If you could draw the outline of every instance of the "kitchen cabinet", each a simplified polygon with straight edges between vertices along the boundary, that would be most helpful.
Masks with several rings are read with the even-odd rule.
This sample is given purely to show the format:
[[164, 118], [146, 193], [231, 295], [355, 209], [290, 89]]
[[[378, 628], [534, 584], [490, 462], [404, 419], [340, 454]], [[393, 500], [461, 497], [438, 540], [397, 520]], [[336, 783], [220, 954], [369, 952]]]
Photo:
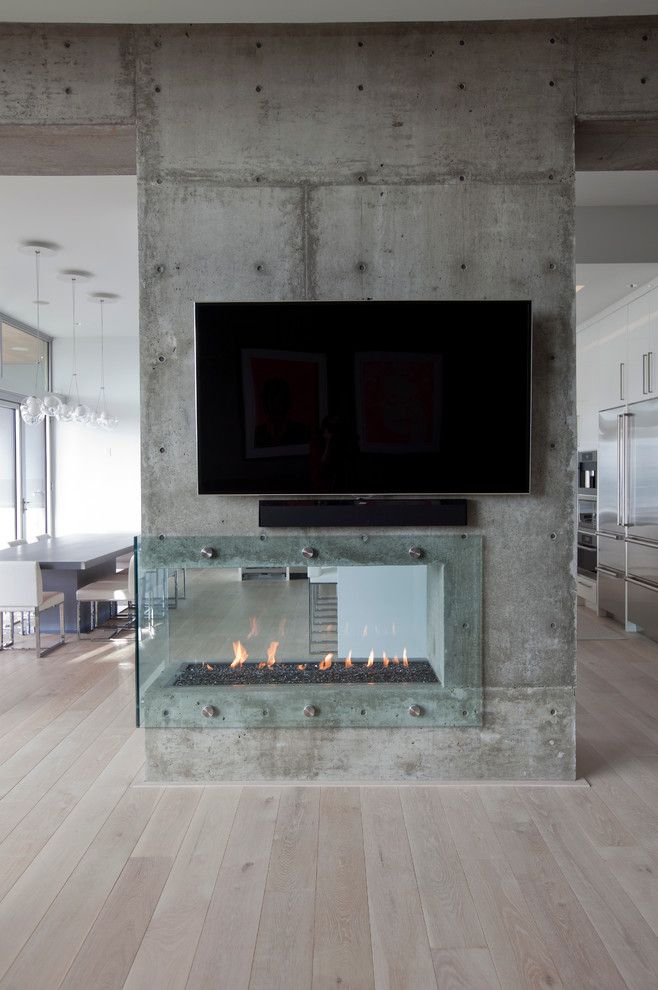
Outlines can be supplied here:
[[627, 401], [628, 389], [627, 322], [628, 306], [623, 306], [598, 321], [599, 348], [598, 375], [598, 410], [615, 407]]
[[638, 402], [656, 395], [656, 323], [658, 316], [658, 290], [653, 290], [628, 303], [628, 362], [627, 377], [629, 402]]
[[577, 418], [578, 450], [596, 450], [598, 441], [598, 402], [599, 350], [598, 325], [593, 325], [582, 330], [577, 337]]

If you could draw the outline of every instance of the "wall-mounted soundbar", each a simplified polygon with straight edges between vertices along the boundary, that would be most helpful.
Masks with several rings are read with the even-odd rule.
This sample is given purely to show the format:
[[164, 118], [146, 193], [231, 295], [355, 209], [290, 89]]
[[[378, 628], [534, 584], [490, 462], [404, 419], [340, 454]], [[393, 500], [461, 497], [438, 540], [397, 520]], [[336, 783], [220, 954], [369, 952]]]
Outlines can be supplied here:
[[259, 526], [272, 528], [283, 527], [355, 527], [359, 528], [384, 526], [399, 527], [458, 527], [467, 525], [467, 499], [367, 499], [310, 500], [259, 500]]

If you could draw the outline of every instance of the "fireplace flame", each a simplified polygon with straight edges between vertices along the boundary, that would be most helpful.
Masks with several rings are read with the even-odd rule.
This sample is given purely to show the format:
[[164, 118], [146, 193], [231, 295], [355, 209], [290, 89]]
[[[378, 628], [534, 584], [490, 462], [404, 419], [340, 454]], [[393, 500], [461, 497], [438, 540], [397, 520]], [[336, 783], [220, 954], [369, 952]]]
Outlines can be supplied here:
[[319, 670], [326, 670], [331, 667], [334, 654], [333, 653], [329, 653], [325, 656], [324, 660], [319, 663]]
[[247, 635], [248, 640], [253, 638], [259, 634], [259, 628], [258, 621], [256, 616], [252, 616], [249, 618], [250, 626], [249, 631]]
[[402, 663], [404, 667], [408, 667], [409, 666], [409, 662], [408, 660], [406, 647], [404, 648], [403, 649], [403, 656]]
[[279, 641], [272, 641], [267, 649], [267, 667], [272, 667], [276, 662], [276, 652], [279, 645]]
[[306, 664], [304, 663], [298, 663], [296, 669], [301, 671], [305, 670], [306, 666]]
[[344, 663], [345, 668], [350, 668], [353, 666], [352, 659], [352, 652], [350, 649]]
[[267, 667], [267, 663], [265, 662], [259, 662], [258, 665], [258, 670], [263, 669]]
[[395, 665], [399, 665], [400, 662], [398, 657], [396, 656], [394, 656], [392, 660], [392, 663]]
[[368, 667], [372, 667], [374, 664], [374, 650], [371, 650], [366, 665]]
[[240, 641], [236, 642], [233, 642], [234, 659], [230, 665], [231, 668], [242, 667], [248, 658], [248, 655], [244, 647]]
[[389, 662], [390, 662], [385, 651], [383, 653], [383, 665], [385, 669], [389, 666]]
[[213, 670], [213, 666], [209, 663], [205, 663], [207, 664], [205, 665], [207, 670], [211, 671]]

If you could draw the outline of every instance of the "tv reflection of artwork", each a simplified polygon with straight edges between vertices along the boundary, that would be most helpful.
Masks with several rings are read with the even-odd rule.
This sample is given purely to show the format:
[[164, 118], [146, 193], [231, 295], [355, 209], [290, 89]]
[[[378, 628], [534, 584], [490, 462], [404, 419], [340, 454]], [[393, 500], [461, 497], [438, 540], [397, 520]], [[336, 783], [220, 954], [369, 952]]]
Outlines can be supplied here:
[[247, 458], [304, 456], [309, 454], [311, 440], [317, 433], [320, 422], [326, 411], [326, 371], [324, 355], [282, 350], [242, 349], [242, 379], [245, 429], [245, 453]]
[[367, 453], [413, 453], [436, 452], [439, 447], [441, 398], [441, 354], [377, 352], [355, 354], [357, 417], [360, 450]]
[[530, 301], [334, 302], [197, 303], [196, 308], [196, 389], [198, 488], [201, 494], [313, 497], [529, 492], [532, 327]]

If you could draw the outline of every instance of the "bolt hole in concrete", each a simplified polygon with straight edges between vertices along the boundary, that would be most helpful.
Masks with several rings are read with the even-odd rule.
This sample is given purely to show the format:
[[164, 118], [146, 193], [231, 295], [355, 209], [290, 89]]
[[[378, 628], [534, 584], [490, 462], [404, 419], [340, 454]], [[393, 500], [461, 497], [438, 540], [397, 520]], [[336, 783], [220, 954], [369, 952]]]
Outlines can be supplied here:
[[553, 716], [557, 715], [556, 714], [556, 710], [557, 709], [553, 708], [550, 710], [550, 714]]
[[160, 454], [165, 452], [165, 448], [166, 447], [162, 446], [159, 449]]
[[552, 540], [556, 540], [557, 536], [557, 534], [553, 532], [553, 533], [550, 534], [550, 539]]

